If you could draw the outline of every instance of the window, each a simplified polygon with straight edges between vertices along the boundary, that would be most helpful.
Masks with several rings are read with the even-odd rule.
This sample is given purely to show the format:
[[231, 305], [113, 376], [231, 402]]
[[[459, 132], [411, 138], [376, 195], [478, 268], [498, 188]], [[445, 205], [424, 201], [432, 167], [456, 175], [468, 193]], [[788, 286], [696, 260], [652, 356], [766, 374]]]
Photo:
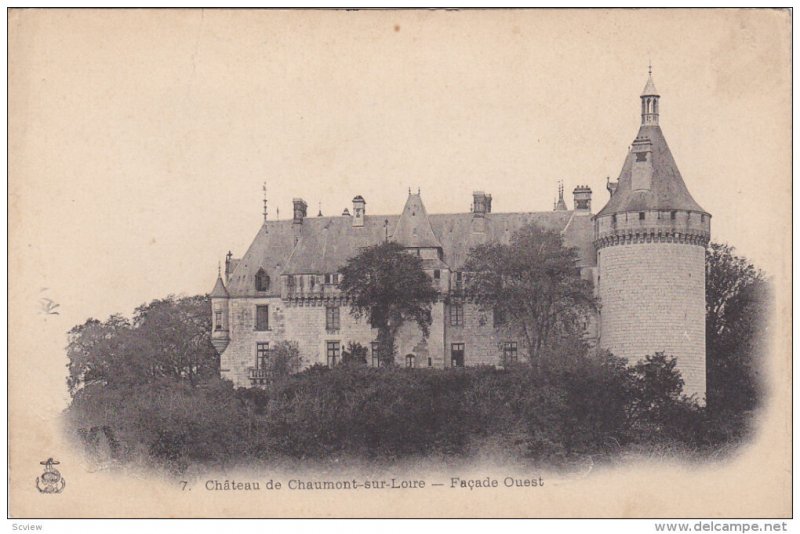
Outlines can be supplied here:
[[372, 367], [380, 367], [379, 352], [379, 344], [376, 340], [376, 342], [371, 342], [371, 353]]
[[256, 275], [255, 279], [256, 291], [268, 291], [270, 286], [270, 278], [263, 269], [259, 269]]
[[462, 304], [452, 304], [450, 307], [450, 322], [451, 326], [463, 326], [464, 322], [464, 313]]
[[639, 212], [639, 220], [641, 221], [645, 220], [645, 212]]
[[464, 343], [453, 343], [451, 346], [451, 363], [452, 367], [464, 367], [464, 357], [465, 347]]
[[326, 351], [327, 355], [327, 363], [328, 367], [334, 367], [339, 359], [340, 347], [339, 341], [328, 341], [326, 345], [328, 346]]
[[435, 280], [439, 280], [440, 278], [440, 271], [439, 269], [435, 269], [433, 272], [433, 277]]
[[414, 368], [415, 366], [415, 355], [413, 354], [407, 354], [406, 357], [406, 367], [409, 368]]
[[457, 291], [461, 291], [463, 284], [463, 277], [461, 272], [456, 272], [455, 275], [455, 286]]
[[269, 309], [268, 305], [256, 305], [256, 321], [255, 330], [260, 331], [264, 331], [269, 330]]
[[287, 278], [287, 285], [288, 289], [290, 292], [294, 290], [295, 282], [294, 276], [292, 275], [288, 275]]
[[507, 322], [505, 310], [495, 308], [493, 311], [493, 326], [495, 327], [504, 326]]
[[269, 356], [269, 342], [256, 342], [256, 369], [266, 369], [267, 364]]
[[428, 357], [428, 367], [432, 367], [432, 358], [430, 357]]
[[329, 273], [324, 275], [324, 280], [325, 284], [334, 285], [338, 285], [339, 281], [339, 274], [337, 273]]
[[675, 220], [676, 218], [676, 211], [671, 211], [670, 216], [671, 220]]
[[617, 216], [618, 215], [614, 214], [612, 216], [612, 225], [616, 225], [617, 221]]
[[340, 307], [326, 307], [326, 330], [331, 331], [338, 331], [340, 327]]
[[223, 315], [222, 311], [216, 311], [215, 314], [215, 330], [222, 330], [223, 328]]
[[504, 342], [502, 347], [503, 353], [503, 365], [510, 363], [515, 363], [518, 361], [517, 342]]

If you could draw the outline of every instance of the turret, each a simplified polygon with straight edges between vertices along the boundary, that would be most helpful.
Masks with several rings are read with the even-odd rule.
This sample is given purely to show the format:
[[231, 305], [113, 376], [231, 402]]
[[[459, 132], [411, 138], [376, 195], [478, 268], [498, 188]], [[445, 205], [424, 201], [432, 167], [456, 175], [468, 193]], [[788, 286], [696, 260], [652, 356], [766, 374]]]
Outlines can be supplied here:
[[662, 352], [675, 357], [685, 384], [684, 393], [697, 395], [701, 403], [706, 393], [705, 357], [705, 248], [710, 238], [710, 216], [691, 196], [672, 156], [659, 124], [659, 97], [650, 72], [642, 96], [642, 123], [626, 158], [616, 183], [608, 180], [611, 199], [594, 218], [594, 242], [597, 253], [598, 294], [601, 300], [600, 329], [600, 345], [633, 364], [647, 355]]
[[212, 310], [212, 344], [220, 355], [227, 346], [230, 340], [229, 333], [229, 328], [228, 309], [229, 295], [221, 276], [221, 272], [218, 272], [218, 277], [214, 286], [209, 296], [211, 300]]
[[641, 109], [642, 125], [658, 125], [659, 115], [659, 100], [660, 96], [653, 82], [652, 75], [652, 67], [648, 68], [648, 79], [641, 95]]

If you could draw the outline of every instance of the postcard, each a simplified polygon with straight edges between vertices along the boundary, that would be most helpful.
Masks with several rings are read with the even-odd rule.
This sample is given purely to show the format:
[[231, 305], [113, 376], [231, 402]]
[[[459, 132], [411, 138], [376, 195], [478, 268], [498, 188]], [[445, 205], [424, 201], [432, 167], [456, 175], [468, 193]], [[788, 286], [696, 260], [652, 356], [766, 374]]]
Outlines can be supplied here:
[[791, 518], [791, 11], [775, 9], [441, 9], [437, 10], [11, 9], [8, 14], [9, 302], [9, 515], [14, 518], [584, 518]]

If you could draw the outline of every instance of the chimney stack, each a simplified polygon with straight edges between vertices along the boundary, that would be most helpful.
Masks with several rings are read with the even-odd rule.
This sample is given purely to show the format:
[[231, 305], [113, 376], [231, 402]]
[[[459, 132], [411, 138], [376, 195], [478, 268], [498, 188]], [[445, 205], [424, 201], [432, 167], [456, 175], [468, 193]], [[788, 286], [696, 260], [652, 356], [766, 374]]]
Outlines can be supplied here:
[[366, 201], [361, 195], [357, 195], [357, 196], [353, 198], [353, 214], [352, 227], [364, 227], [365, 207]]
[[575, 211], [589, 213], [591, 212], [591, 199], [592, 191], [588, 186], [580, 185], [573, 190], [574, 206]]
[[293, 219], [293, 224], [302, 224], [304, 219], [307, 214], [307, 203], [303, 199], [299, 198], [293, 198], [293, 210], [294, 214]]
[[473, 205], [472, 207], [473, 217], [484, 217], [487, 213], [491, 213], [491, 208], [492, 196], [481, 191], [473, 191]]

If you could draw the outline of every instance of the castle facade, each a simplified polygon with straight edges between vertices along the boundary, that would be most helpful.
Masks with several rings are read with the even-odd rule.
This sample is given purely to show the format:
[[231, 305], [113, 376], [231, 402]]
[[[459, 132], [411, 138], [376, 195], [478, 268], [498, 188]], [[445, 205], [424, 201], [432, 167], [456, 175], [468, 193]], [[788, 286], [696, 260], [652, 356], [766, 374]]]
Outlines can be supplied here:
[[459, 294], [465, 279], [463, 267], [471, 247], [488, 242], [508, 243], [515, 230], [530, 223], [561, 232], [565, 245], [578, 249], [580, 276], [593, 281], [602, 307], [586, 335], [600, 346], [632, 362], [659, 351], [675, 356], [685, 382], [684, 392], [705, 397], [705, 249], [710, 237], [710, 216], [692, 199], [671, 154], [659, 125], [659, 95], [650, 76], [641, 97], [641, 126], [627, 154], [617, 182], [608, 182], [610, 201], [594, 216], [591, 209], [592, 191], [583, 185], [573, 189], [573, 210], [567, 207], [561, 186], [553, 212], [493, 213], [491, 194], [474, 191], [470, 213], [428, 214], [420, 193], [409, 193], [400, 215], [368, 215], [364, 197], [353, 198], [352, 214], [348, 208], [338, 217], [308, 216], [306, 201], [293, 199], [293, 219], [264, 221], [248, 250], [240, 259], [230, 253], [212, 291], [212, 342], [220, 354], [221, 374], [243, 388], [266, 383], [265, 363], [270, 356], [270, 346], [282, 340], [297, 341], [304, 364], [336, 365], [350, 341], [369, 348], [368, 363], [378, 366], [376, 333], [365, 320], [354, 320], [338, 287], [340, 267], [361, 248], [392, 239], [420, 257], [424, 268], [443, 297], [432, 308], [433, 322], [427, 340], [413, 323], [404, 325], [397, 336], [398, 364], [411, 367], [455, 367], [485, 364], [494, 365], [524, 357], [522, 339], [507, 328], [500, 318], [460, 299], [445, 297]]

